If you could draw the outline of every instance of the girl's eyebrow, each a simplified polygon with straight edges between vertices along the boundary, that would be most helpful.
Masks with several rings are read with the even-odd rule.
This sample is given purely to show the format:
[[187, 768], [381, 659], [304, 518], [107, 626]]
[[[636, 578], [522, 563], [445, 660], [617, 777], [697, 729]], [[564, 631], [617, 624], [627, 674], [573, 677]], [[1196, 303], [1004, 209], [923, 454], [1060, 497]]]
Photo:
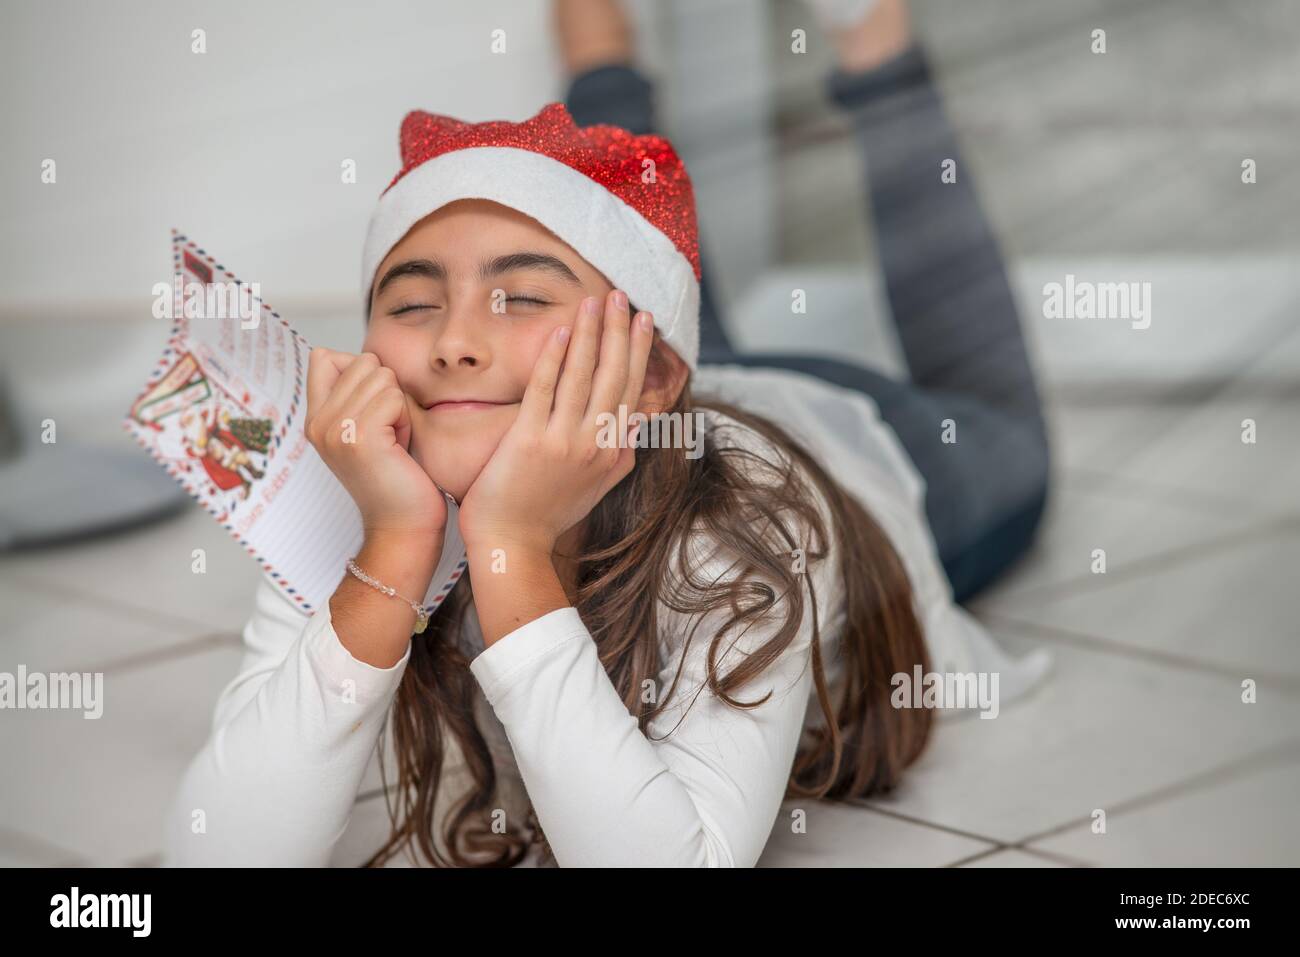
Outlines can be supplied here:
[[539, 269], [550, 273], [557, 278], [576, 286], [582, 286], [581, 280], [562, 260], [549, 254], [534, 252], [517, 252], [496, 257], [483, 263], [480, 267], [479, 275], [481, 280], [487, 280], [509, 271], [520, 269]]
[[387, 286], [397, 279], [408, 275], [425, 277], [436, 280], [442, 280], [446, 278], [446, 270], [438, 260], [422, 259], [415, 259], [401, 262], [394, 265], [387, 271], [375, 289], [372, 298], [379, 296]]
[[[536, 252], [522, 251], [495, 257], [482, 263], [479, 269], [479, 279], [485, 281], [507, 272], [520, 269], [539, 269], [573, 285], [581, 287], [581, 280], [563, 261], [553, 255]], [[377, 298], [392, 281], [405, 276], [421, 276], [437, 281], [445, 280], [448, 273], [439, 260], [428, 258], [408, 260], [393, 265], [385, 274], [372, 294]]]

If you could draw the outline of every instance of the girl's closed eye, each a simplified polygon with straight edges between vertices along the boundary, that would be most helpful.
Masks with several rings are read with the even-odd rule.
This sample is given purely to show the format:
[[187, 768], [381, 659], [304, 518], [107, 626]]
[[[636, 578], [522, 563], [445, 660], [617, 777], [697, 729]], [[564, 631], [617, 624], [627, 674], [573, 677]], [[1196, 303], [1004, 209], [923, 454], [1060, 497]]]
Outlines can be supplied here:
[[[521, 295], [507, 296], [501, 301], [505, 303], [513, 303], [527, 309], [540, 309], [554, 305], [554, 301], [535, 295]], [[388, 315], [394, 317], [417, 312], [437, 310], [441, 307], [433, 303], [401, 302], [388, 311]]]
[[439, 309], [437, 305], [429, 303], [407, 302], [400, 302], [393, 309], [389, 311], [388, 315], [392, 316], [396, 316], [419, 311]]
[[553, 301], [544, 294], [530, 291], [522, 291], [517, 293], [505, 295], [502, 301], [509, 304], [513, 304], [519, 308], [530, 310], [538, 310], [554, 305]]

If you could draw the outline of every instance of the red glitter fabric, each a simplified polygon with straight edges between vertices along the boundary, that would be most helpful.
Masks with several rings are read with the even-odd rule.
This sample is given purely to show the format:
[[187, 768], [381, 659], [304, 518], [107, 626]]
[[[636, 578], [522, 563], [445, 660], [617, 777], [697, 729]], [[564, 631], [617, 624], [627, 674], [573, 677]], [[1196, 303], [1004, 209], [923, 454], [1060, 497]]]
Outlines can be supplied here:
[[[400, 144], [403, 166], [384, 192], [388, 191], [409, 172], [434, 157], [460, 149], [489, 146], [525, 149], [556, 159], [606, 188], [666, 235], [691, 264], [698, 282], [701, 275], [693, 188], [683, 163], [669, 140], [655, 134], [635, 135], [623, 128], [606, 124], [579, 128], [562, 102], [551, 102], [532, 117], [519, 123], [508, 121], [463, 122], [452, 117], [420, 111], [408, 112], [401, 125]], [[654, 180], [644, 181], [645, 159], [653, 160]]]

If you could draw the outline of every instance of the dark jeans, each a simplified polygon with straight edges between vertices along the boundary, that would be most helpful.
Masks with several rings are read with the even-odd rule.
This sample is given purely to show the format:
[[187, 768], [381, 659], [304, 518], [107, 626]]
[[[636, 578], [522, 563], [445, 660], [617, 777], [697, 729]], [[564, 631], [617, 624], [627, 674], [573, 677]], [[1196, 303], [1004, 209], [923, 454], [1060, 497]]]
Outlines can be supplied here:
[[[830, 358], [766, 353], [738, 354], [728, 340], [712, 292], [706, 257], [701, 292], [701, 362], [793, 369], [870, 395], [927, 483], [926, 514], [957, 601], [966, 600], [997, 578], [1031, 544], [1046, 503], [1049, 468], [1047, 432], [1017, 313], [998, 246], [984, 217], [922, 51], [915, 47], [873, 71], [850, 74], [835, 68], [825, 79], [826, 94], [844, 111], [863, 159], [863, 170], [892, 317], [911, 378], [902, 383], [867, 368]], [[574, 77], [565, 101], [577, 124], [611, 123], [641, 134], [655, 130], [653, 87], [643, 75], [630, 67], [612, 64]], [[940, 180], [944, 160], [955, 161], [955, 183]]]

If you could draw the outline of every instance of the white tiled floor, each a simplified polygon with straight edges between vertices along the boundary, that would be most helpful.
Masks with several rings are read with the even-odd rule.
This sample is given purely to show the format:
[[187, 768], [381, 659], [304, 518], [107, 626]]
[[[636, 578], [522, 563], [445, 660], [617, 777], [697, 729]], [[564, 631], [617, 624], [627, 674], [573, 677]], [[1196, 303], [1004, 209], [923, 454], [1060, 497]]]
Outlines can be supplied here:
[[[183, 770], [207, 736], [215, 697], [236, 669], [241, 651], [234, 637], [215, 645], [198, 645], [188, 654], [168, 655], [154, 662], [105, 671], [103, 689], [103, 716], [89, 720], [78, 711], [8, 711], [0, 723], [0, 749], [7, 770], [0, 783], [0, 802], [6, 827], [21, 834], [39, 851], [39, 842], [69, 851], [95, 865], [122, 865], [142, 861], [161, 850], [161, 819]], [[0, 856], [13, 852], [4, 833], [0, 833]]]
[[[1241, 704], [1238, 684], [1231, 679], [1154, 663], [1111, 652], [1056, 644], [1055, 674], [1032, 697], [1005, 708], [997, 719], [958, 722], [941, 727], [933, 744], [895, 795], [870, 801], [871, 806], [1004, 844], [1032, 843], [1037, 837], [1072, 822], [1086, 821], [1096, 808], [1107, 809], [1165, 789], [1294, 737], [1300, 714], [1300, 699], [1266, 694], [1258, 705]], [[1013, 651], [1033, 646], [1036, 640], [998, 634]], [[1213, 844], [1214, 833], [1198, 837]]]
[[1300, 856], [1300, 837], [1294, 824], [1296, 796], [1300, 789], [1300, 755], [1293, 749], [1288, 760], [1279, 763], [1261, 762], [1261, 766], [1224, 775], [1222, 779], [1149, 804], [1108, 815], [1105, 834], [1094, 834], [1089, 822], [1035, 843], [1033, 848], [1093, 861], [1103, 866], [1145, 866], [1151, 864], [1194, 867], [1259, 866], [1293, 867]]
[[783, 805], [768, 844], [759, 862], [762, 867], [866, 866], [875, 867], [935, 867], [989, 851], [995, 845], [983, 840], [873, 812], [860, 807], [822, 802], [791, 800]]
[[150, 617], [136, 617], [126, 613], [107, 614], [93, 602], [69, 596], [65, 591], [40, 582], [34, 584], [13, 578], [0, 581], [0, 606], [18, 612], [10, 617], [0, 649], [0, 669], [12, 673], [19, 664], [24, 664], [32, 671], [97, 671], [117, 660], [150, 653], [177, 643], [178, 637], [168, 625]]
[[[1232, 540], [1214, 549], [1194, 550], [1170, 559], [1165, 566], [1150, 560], [1131, 573], [1110, 567], [1105, 575], [1087, 575], [1073, 590], [1047, 593], [1037, 600], [1031, 592], [1004, 616], [1049, 627], [1062, 626], [1077, 634], [1101, 636], [1123, 645], [1183, 657], [1228, 674], [1287, 682], [1293, 692], [1300, 691], [1300, 650], [1294, 625], [1300, 615], [1300, 595], [1296, 589], [1296, 569], [1300, 559], [1300, 527], [1293, 519], [1291, 527], [1263, 533], [1251, 540]], [[1149, 610], [1159, 609], [1159, 620], [1150, 621]]]
[[[806, 833], [791, 833], [787, 806], [762, 861], [765, 866], [810, 864], [1021, 866], [1206, 863], [1293, 864], [1300, 858], [1296, 827], [1286, 816], [1300, 765], [1273, 752], [1300, 739], [1300, 661], [1294, 624], [1299, 616], [1294, 570], [1300, 558], [1300, 506], [1289, 512], [1281, 499], [1260, 509], [1215, 507], [1233, 493], [1181, 484], [1172, 471], [1157, 484], [1101, 480], [1127, 466], [1098, 457], [1098, 466], [1064, 471], [1038, 548], [1008, 580], [977, 603], [1001, 642], [1017, 653], [1042, 644], [1055, 648], [1055, 671], [1043, 688], [994, 719], [941, 723], [931, 747], [894, 795], [855, 808], [810, 803]], [[12, 556], [0, 561], [0, 598], [7, 612], [0, 661], [5, 670], [104, 667], [106, 708], [98, 722], [59, 712], [9, 712], [0, 724], [0, 754], [9, 770], [0, 786], [0, 863], [151, 862], [159, 852], [158, 819], [185, 765], [206, 737], [212, 702], [239, 662], [238, 634], [257, 573], [237, 545], [198, 511], [148, 529], [76, 548]], [[1181, 456], [1208, 465], [1224, 456], [1216, 438], [1184, 424], [1214, 419], [1213, 399], [1188, 410], [1166, 409]], [[1122, 439], [1141, 421], [1118, 409], [1110, 422], [1093, 409], [1091, 423]], [[1107, 575], [1090, 574], [1091, 548], [1107, 547]], [[1108, 832], [1094, 836], [1088, 827], [1095, 808], [1108, 811]], [[1258, 680], [1259, 703], [1241, 703], [1240, 681]], [[207, 550], [208, 574], [191, 572], [192, 548]], [[1294, 447], [1269, 453], [1279, 466], [1295, 462]]]
[[1111, 486], [1099, 492], [1093, 483], [1065, 472], [1054, 489], [1037, 542], [1013, 574], [980, 595], [972, 606], [982, 611], [995, 611], [1009, 606], [1022, 607], [1035, 596], [1071, 588], [1092, 577], [1093, 550], [1104, 549], [1107, 571], [1112, 578], [1126, 569], [1147, 561], [1161, 562], [1168, 553], [1216, 541], [1251, 524], [1249, 515], [1210, 511], [1180, 503], [1177, 497], [1156, 497], [1151, 494], [1133, 494], [1127, 486]]
[[[27, 551], [0, 558], [0, 574], [16, 585], [57, 583], [62, 594], [75, 596], [100, 607], [106, 602], [169, 630], [174, 639], [216, 632], [238, 632], [248, 615], [248, 598], [260, 574], [258, 567], [236, 541], [204, 512], [194, 506], [175, 519], [148, 528], [70, 548]], [[200, 566], [196, 566], [195, 550], [202, 550]]]
[[1014, 849], [995, 852], [958, 865], [962, 867], [989, 868], [1029, 868], [1070, 866], [1043, 856]]

